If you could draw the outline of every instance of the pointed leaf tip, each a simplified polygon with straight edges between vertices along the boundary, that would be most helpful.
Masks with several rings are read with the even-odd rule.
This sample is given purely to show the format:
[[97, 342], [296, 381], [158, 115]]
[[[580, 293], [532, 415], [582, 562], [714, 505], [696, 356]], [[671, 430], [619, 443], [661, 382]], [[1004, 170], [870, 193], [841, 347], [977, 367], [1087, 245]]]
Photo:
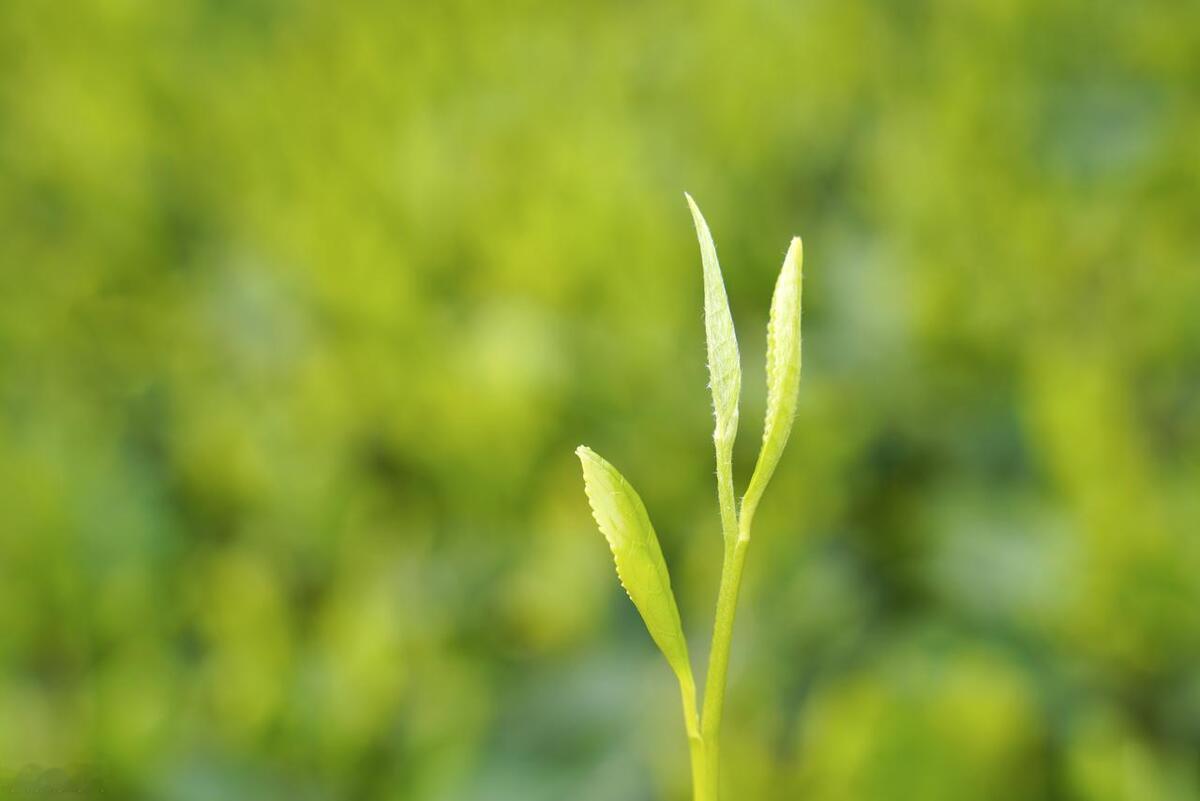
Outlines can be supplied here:
[[740, 360], [735, 331], [715, 246], [705, 218], [690, 194], [684, 192], [692, 215], [701, 253], [704, 285], [705, 324], [710, 387], [712, 392], [715, 421], [714, 438], [722, 449], [729, 452], [736, 436], [741, 377]]

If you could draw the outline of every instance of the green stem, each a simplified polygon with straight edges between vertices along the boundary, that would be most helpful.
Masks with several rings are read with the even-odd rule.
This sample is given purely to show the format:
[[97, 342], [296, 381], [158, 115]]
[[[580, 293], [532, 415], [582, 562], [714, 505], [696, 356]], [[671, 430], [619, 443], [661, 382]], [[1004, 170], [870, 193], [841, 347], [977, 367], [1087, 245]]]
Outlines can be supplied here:
[[704, 697], [701, 725], [703, 772], [695, 786], [695, 801], [717, 801], [719, 781], [719, 737], [729, 656], [737, 602], [748, 541], [748, 529], [745, 536], [739, 527], [733, 488], [730, 443], [717, 443], [717, 463], [718, 491], [725, 548]]
[[705, 746], [698, 734], [695, 738], [689, 738], [691, 757], [692, 780], [694, 791], [694, 801], [717, 801], [716, 797], [710, 789], [705, 779], [707, 768], [707, 763], [705, 757]]
[[719, 739], [730, 649], [736, 609], [748, 540], [739, 537], [727, 545], [719, 590], [712, 643], [706, 680], [701, 727], [706, 765], [704, 780], [707, 792], [714, 801], [717, 797], [719, 762]]
[[[693, 786], [697, 788], [701, 786], [705, 768], [704, 753], [704, 745], [700, 729], [700, 721], [696, 705], [696, 690], [694, 681], [689, 672], [678, 677], [681, 693], [683, 711], [688, 738], [691, 762]], [[716, 800], [698, 794], [695, 801], [714, 801]]]
[[736, 503], [732, 475], [732, 453], [733, 439], [726, 442], [717, 442], [716, 447], [717, 479], [719, 504], [723, 536], [727, 547], [737, 534], [738, 526]]

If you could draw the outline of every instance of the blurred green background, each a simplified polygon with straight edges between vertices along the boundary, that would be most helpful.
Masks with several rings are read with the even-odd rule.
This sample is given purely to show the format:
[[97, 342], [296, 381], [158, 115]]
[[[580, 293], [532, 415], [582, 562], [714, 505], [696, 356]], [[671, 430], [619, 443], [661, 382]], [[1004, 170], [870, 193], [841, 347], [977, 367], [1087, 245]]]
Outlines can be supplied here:
[[706, 654], [720, 555], [704, 359], [699, 256], [682, 191], [704, 207], [721, 254], [747, 372], [736, 471], [743, 488], [760, 439], [765, 313], [789, 236], [806, 238], [805, 371], [794, 438], [761, 510], [743, 593], [726, 716], [724, 778], [728, 800], [905, 801], [1200, 799], [1200, 6], [1194, 3], [1015, 0], [483, 3], [96, 0], [70, 4], [11, 0], [0, 5], [0, 786], [15, 794], [54, 780], [106, 798], [475, 801], [676, 801], [688, 797], [687, 758], [674, 682], [618, 585], [585, 503], [573, 447], [584, 441], [615, 462], [640, 490], [659, 529], [697, 662]]

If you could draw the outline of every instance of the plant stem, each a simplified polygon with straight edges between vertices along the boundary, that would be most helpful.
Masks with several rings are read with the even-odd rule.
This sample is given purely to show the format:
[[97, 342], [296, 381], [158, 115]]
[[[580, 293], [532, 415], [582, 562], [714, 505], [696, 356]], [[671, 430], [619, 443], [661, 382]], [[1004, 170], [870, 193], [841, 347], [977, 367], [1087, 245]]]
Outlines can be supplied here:
[[738, 525], [737, 513], [732, 474], [732, 453], [733, 439], [716, 443], [717, 482], [720, 513], [724, 542], [728, 546], [737, 535]]
[[704, 696], [701, 730], [706, 766], [704, 780], [709, 797], [697, 794], [696, 798], [706, 797], [716, 801], [717, 797], [719, 762], [719, 738], [730, 649], [737, 603], [748, 540], [738, 537], [727, 544], [718, 597], [713, 636]]
[[703, 741], [698, 734], [694, 737], [689, 736], [689, 741], [691, 756], [692, 781], [694, 790], [694, 801], [716, 801], [716, 797], [710, 789], [705, 779], [707, 768], [707, 763], [705, 757], [705, 749]]
[[[705, 768], [704, 751], [704, 744], [700, 730], [700, 721], [696, 706], [696, 689], [694, 681], [690, 673], [679, 677], [683, 711], [688, 738], [692, 771], [693, 787], [697, 788], [701, 786]], [[696, 801], [716, 801], [706, 796], [696, 794]]]
[[725, 548], [704, 697], [701, 724], [703, 771], [694, 788], [694, 801], [717, 801], [719, 781], [719, 737], [731, 639], [748, 538], [748, 530], [744, 538], [739, 528], [732, 478], [731, 443], [717, 443], [717, 467], [718, 491]]

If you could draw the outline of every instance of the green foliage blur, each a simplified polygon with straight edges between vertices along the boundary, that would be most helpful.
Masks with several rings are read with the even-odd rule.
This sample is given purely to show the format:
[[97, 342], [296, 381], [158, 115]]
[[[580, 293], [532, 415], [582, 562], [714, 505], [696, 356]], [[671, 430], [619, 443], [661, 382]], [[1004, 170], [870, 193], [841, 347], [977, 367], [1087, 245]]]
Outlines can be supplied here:
[[0, 791], [169, 801], [375, 799], [426, 801], [678, 801], [688, 797], [687, 757], [674, 681], [621, 590], [587, 510], [573, 447], [592, 444], [637, 485], [659, 530], [696, 660], [706, 653], [721, 552], [705, 373], [700, 260], [683, 190], [701, 202], [721, 255], [746, 369], [736, 481], [744, 489], [760, 438], [766, 317], [772, 284], [791, 235], [805, 237], [805, 370], [793, 439], [758, 516], [734, 644], [723, 748], [728, 801], [1200, 800], [1200, 5], [1159, 0], [750, 0], [746, 2], [318, 2], [314, 0], [8, 0], [0, 4]]

